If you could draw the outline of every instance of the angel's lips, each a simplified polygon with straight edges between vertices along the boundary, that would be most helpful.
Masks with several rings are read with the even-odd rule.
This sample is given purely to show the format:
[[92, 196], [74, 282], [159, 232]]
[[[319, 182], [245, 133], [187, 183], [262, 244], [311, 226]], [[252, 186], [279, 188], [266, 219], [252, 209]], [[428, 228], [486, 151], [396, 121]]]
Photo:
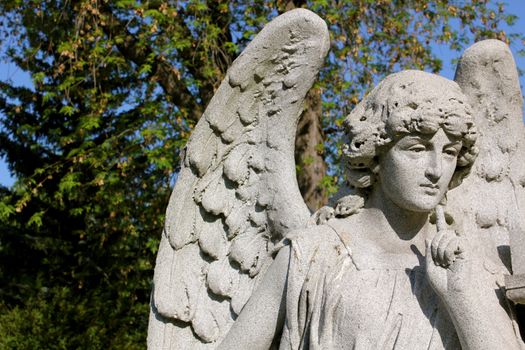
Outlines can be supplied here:
[[436, 184], [422, 184], [419, 186], [424, 188], [426, 193], [431, 194], [437, 194], [439, 191], [439, 186]]

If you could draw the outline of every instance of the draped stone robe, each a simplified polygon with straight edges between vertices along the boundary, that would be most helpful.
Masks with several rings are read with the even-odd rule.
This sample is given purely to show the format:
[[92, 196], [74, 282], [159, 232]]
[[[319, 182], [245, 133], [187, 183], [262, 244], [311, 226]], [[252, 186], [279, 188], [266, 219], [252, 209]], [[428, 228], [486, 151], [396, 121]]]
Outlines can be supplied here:
[[411, 349], [461, 349], [460, 343], [453, 324], [445, 308], [426, 280], [424, 256], [418, 252], [411, 254], [388, 254], [378, 251], [361, 251], [349, 231], [345, 230], [343, 220], [332, 220], [326, 225], [313, 227], [289, 237], [290, 257], [286, 295], [286, 319], [279, 349]]

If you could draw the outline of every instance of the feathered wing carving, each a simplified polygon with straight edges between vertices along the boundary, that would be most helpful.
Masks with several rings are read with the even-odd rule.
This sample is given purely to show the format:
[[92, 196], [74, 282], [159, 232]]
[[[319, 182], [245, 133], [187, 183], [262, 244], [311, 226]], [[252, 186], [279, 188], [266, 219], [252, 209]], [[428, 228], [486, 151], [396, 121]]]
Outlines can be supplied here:
[[[471, 175], [465, 179], [463, 184], [449, 193], [448, 208], [459, 217], [463, 216], [463, 224], [465, 232], [472, 232], [490, 261], [498, 263], [503, 262], [510, 270], [509, 239], [521, 241], [525, 238], [525, 128], [523, 122], [523, 102], [515, 62], [507, 45], [498, 40], [486, 40], [477, 43], [465, 51], [459, 62], [455, 79], [469, 99], [474, 111], [479, 134], [478, 143], [480, 151]], [[524, 260], [522, 265], [525, 269], [525, 256], [513, 256], [513, 265], [518, 266], [516, 259]]]
[[156, 263], [147, 346], [152, 349], [183, 349], [214, 348], [219, 343], [250, 296], [258, 281], [272, 260], [273, 248], [287, 230], [305, 226], [310, 214], [300, 194], [295, 176], [294, 143], [297, 122], [302, 110], [305, 96], [315, 81], [329, 46], [329, 37], [325, 22], [310, 11], [301, 9], [288, 12], [276, 18], [263, 29], [235, 61], [195, 128], [186, 147], [181, 170], [167, 209], [166, 222]]

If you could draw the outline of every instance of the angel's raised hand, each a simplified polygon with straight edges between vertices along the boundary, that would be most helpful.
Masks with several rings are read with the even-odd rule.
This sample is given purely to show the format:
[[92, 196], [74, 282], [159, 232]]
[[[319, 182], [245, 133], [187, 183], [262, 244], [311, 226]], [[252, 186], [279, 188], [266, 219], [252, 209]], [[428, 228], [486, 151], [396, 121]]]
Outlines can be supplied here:
[[455, 231], [449, 230], [444, 230], [438, 232], [435, 236], [430, 243], [430, 251], [433, 263], [442, 267], [447, 268], [454, 263], [457, 258], [462, 258], [461, 255], [463, 253], [463, 249], [461, 239], [456, 233]]
[[473, 263], [468, 254], [469, 250], [467, 242], [465, 238], [457, 235], [455, 231], [449, 230], [438, 231], [432, 240], [426, 240], [426, 270], [428, 281], [436, 293], [441, 297], [444, 302], [451, 298], [456, 298], [458, 294], [464, 294], [469, 292], [475, 286], [471, 283], [473, 276]]

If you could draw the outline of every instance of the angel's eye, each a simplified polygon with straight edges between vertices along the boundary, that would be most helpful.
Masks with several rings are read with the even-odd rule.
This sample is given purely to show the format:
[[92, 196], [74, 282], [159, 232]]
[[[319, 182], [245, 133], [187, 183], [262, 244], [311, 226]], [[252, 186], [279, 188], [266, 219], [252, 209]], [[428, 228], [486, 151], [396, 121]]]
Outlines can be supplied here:
[[408, 148], [409, 151], [412, 152], [417, 153], [424, 152], [426, 149], [425, 145], [417, 144]]
[[457, 157], [459, 153], [458, 149], [454, 148], [450, 147], [452, 148], [445, 148], [443, 152], [444, 152], [444, 154], [454, 157]]

